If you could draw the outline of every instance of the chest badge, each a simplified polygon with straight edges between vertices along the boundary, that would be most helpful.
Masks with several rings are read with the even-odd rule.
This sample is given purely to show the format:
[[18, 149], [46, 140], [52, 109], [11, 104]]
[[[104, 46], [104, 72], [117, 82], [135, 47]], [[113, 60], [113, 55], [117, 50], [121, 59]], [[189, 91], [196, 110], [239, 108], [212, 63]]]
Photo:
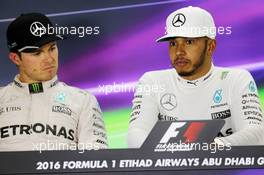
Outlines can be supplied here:
[[160, 101], [161, 106], [166, 110], [170, 111], [177, 107], [177, 103], [176, 96], [174, 94], [170, 93], [167, 93], [163, 95]]
[[216, 104], [219, 104], [222, 100], [222, 89], [217, 90], [215, 91], [213, 99]]
[[60, 93], [56, 95], [55, 100], [57, 102], [61, 103], [65, 103], [66, 95], [65, 93]]

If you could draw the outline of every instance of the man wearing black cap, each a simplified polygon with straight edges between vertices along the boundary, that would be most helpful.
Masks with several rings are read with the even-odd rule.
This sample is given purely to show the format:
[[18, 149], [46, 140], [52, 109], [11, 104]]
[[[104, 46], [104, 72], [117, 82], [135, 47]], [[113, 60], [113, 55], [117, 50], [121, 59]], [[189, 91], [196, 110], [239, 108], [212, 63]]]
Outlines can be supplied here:
[[[70, 86], [58, 81], [57, 77], [58, 61], [58, 50], [56, 41], [64, 39], [63, 37], [47, 30], [53, 26], [49, 19], [45, 15], [38, 13], [30, 13], [28, 14], [23, 14], [17, 18], [8, 26], [7, 33], [8, 46], [10, 51], [9, 56], [10, 60], [18, 67], [19, 73], [9, 85], [0, 89], [0, 151], [9, 151], [47, 149], [51, 150], [56, 149], [70, 149], [78, 146], [79, 149], [98, 149], [107, 147], [107, 141], [104, 124], [100, 108], [95, 97], [86, 91]], [[64, 145], [63, 148], [58, 146]]]

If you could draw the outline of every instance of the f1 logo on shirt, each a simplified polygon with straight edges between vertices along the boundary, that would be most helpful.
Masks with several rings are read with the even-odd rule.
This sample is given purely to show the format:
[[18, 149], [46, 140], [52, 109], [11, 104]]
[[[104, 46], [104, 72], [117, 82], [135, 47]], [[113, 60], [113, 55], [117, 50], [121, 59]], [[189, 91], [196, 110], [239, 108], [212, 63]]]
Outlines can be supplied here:
[[186, 122], [176, 122], [172, 123], [171, 124], [162, 138], [161, 137], [160, 143], [167, 143], [172, 139], [178, 140], [177, 139], [178, 135], [180, 137], [184, 136], [182, 137], [186, 140], [183, 140], [183, 143], [190, 143], [195, 142], [198, 138], [199, 134], [203, 129], [205, 127], [206, 123], [202, 122], [194, 122], [190, 123], [190, 124], [182, 135], [183, 136], [179, 135], [180, 133], [181, 128], [183, 128], [186, 124]]

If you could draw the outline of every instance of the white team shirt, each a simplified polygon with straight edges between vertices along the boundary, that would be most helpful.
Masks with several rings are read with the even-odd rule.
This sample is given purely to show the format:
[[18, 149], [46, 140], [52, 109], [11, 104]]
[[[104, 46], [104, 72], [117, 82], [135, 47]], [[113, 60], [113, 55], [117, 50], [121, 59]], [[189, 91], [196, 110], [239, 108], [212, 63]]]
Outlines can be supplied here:
[[192, 120], [225, 119], [225, 124], [220, 133], [216, 137], [221, 137], [221, 141], [233, 145], [243, 145], [254, 144], [252, 145], [264, 144], [263, 114], [260, 103], [256, 85], [250, 73], [245, 70], [239, 69], [221, 68], [212, 66], [210, 70], [206, 75], [196, 80], [191, 81], [181, 78], [177, 73], [175, 69], [147, 72], [141, 77], [137, 86], [133, 101], [133, 110], [131, 115], [128, 133], [128, 147], [140, 147], [158, 120]]
[[[107, 148], [107, 138], [103, 119], [101, 111], [96, 99], [93, 95], [83, 90], [69, 86], [64, 83], [58, 81], [57, 76], [53, 77], [55, 78], [45, 82], [32, 84], [23, 83], [19, 81], [18, 77], [15, 77], [14, 81], [8, 85], [0, 89], [0, 151], [9, 151], [48, 150], [72, 149], [76, 147], [80, 149], [92, 149]], [[34, 92], [34, 88], [37, 92]]]

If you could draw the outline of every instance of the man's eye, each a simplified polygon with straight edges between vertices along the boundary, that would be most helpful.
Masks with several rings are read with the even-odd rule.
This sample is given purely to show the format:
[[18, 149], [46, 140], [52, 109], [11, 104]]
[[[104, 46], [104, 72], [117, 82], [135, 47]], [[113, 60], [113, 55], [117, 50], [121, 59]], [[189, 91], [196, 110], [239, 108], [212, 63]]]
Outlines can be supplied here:
[[177, 44], [174, 42], [170, 42], [170, 44], [169, 42], [170, 46], [175, 46]]
[[194, 43], [194, 40], [188, 39], [187, 41], [186, 39], [186, 44], [188, 44], [189, 45]]
[[51, 51], [55, 50], [57, 48], [55, 47], [51, 47], [50, 50]]

